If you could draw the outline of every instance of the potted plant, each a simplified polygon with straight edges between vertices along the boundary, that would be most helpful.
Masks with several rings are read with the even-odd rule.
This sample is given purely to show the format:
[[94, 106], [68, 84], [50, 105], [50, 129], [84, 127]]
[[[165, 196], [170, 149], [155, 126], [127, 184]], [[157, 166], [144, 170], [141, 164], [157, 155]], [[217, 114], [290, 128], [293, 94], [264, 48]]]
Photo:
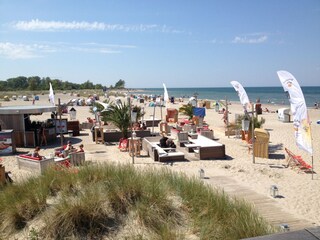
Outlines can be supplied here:
[[[244, 135], [246, 131], [249, 139], [251, 139], [252, 133], [252, 117], [251, 117], [248, 114], [244, 115], [240, 115], [236, 120], [236, 124], [240, 129], [240, 125], [243, 131], [242, 132], [242, 138], [244, 141], [245, 137]], [[265, 122], [265, 120], [262, 116], [260, 119], [256, 116], [254, 116], [253, 121], [254, 129], [257, 128], [261, 128]]]
[[105, 120], [112, 123], [118, 128], [119, 128], [122, 134], [122, 138], [127, 139], [128, 137], [128, 129], [129, 129], [131, 125], [130, 112], [129, 105], [125, 104], [120, 101], [119, 104], [110, 104], [109, 110], [106, 112], [102, 113], [104, 117], [102, 118]]
[[190, 121], [193, 117], [193, 106], [190, 104], [186, 104], [188, 105], [184, 105], [179, 108], [179, 112], [183, 113], [182, 114], [187, 116]]

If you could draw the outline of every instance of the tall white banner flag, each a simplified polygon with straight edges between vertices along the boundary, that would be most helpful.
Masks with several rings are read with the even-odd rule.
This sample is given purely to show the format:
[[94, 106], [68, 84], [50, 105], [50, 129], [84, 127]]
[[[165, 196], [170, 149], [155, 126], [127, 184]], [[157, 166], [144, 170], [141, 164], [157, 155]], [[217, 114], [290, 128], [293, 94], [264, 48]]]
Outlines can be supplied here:
[[284, 91], [288, 93], [288, 96], [291, 107], [291, 111], [293, 116], [293, 122], [295, 135], [296, 139], [296, 143], [298, 147], [308, 152], [312, 155], [312, 144], [310, 124], [305, 100], [304, 96], [299, 84], [292, 74], [286, 71], [278, 71], [277, 73], [281, 83], [284, 89]]
[[49, 83], [50, 88], [49, 91], [49, 99], [52, 105], [55, 105], [54, 96], [53, 88], [52, 87], [51, 83]]
[[234, 88], [238, 94], [238, 95], [240, 99], [240, 101], [243, 106], [245, 110], [246, 111], [247, 111], [250, 104], [250, 102], [246, 92], [242, 85], [238, 82], [236, 81], [232, 81], [230, 82], [231, 84]]
[[169, 102], [169, 97], [167, 89], [165, 84], [163, 82], [164, 92], [164, 102], [166, 103], [166, 107]]

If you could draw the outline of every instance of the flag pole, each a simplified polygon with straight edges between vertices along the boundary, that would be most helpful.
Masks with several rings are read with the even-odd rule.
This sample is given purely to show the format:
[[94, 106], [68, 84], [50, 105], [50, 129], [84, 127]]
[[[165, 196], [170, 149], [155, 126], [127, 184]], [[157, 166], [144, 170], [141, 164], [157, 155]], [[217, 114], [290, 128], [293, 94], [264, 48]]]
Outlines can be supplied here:
[[[312, 180], [314, 180], [314, 162], [313, 151], [311, 155], [312, 169]], [[312, 131], [311, 127], [311, 123], [309, 123], [310, 129], [311, 144], [311, 149], [313, 149], [313, 143], [312, 133], [311, 129]]]
[[255, 165], [255, 161], [254, 148], [254, 144], [255, 140], [254, 135], [254, 105], [255, 104], [251, 103], [252, 111], [252, 132], [251, 136], [252, 142], [252, 150], [253, 158], [253, 162]]
[[60, 115], [62, 115], [61, 102], [60, 98], [58, 98], [58, 103], [59, 115], [59, 119], [60, 133], [61, 146], [63, 146], [63, 142], [64, 142], [62, 131], [61, 124], [61, 120], [62, 116]]

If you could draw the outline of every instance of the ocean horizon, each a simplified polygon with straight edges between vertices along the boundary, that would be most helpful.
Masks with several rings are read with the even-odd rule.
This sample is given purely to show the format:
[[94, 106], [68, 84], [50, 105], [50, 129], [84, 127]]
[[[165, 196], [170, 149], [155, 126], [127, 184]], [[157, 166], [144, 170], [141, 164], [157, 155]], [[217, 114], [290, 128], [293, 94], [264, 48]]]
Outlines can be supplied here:
[[[239, 102], [239, 98], [236, 92], [233, 87], [204, 88], [203, 87], [185, 88], [166, 88], [170, 97], [181, 98], [189, 98], [196, 95], [198, 99], [219, 100], [223, 100], [234, 101]], [[282, 87], [246, 87], [245, 89], [250, 101], [255, 102], [259, 99], [261, 103], [265, 103], [279, 105], [289, 105], [289, 101], [287, 95], [284, 91]], [[301, 87], [306, 103], [307, 107], [314, 107], [315, 103], [320, 103], [320, 86], [307, 86], [305, 87]], [[156, 96], [162, 95], [163, 97], [164, 92], [163, 88], [141, 88], [135, 90], [135, 94], [144, 94]]]

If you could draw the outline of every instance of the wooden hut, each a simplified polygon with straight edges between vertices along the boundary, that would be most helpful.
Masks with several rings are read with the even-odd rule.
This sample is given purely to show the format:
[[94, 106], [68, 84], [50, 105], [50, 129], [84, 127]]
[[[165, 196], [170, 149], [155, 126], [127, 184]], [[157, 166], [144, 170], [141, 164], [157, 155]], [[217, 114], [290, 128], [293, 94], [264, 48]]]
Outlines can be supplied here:
[[[30, 119], [30, 115], [36, 115], [41, 114], [45, 112], [54, 112], [58, 109], [54, 106], [37, 106], [34, 105], [30, 106], [10, 106], [0, 107], [0, 123], [2, 130], [7, 129], [7, 130], [12, 129], [15, 140], [16, 147], [34, 147], [36, 144], [37, 134], [38, 134], [36, 130], [29, 130], [27, 124], [27, 120]], [[56, 135], [54, 128], [50, 129], [46, 129], [46, 134], [48, 134], [47, 141], [51, 137], [55, 137]]]

